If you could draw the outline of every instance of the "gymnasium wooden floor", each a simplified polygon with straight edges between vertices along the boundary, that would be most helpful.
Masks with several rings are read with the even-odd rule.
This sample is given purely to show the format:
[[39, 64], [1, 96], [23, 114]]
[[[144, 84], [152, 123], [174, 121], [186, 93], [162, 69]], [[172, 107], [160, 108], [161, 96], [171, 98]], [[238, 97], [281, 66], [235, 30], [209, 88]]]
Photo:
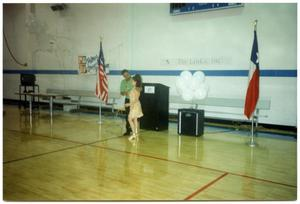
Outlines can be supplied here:
[[53, 126], [50, 125], [48, 112], [40, 110], [34, 113], [32, 128], [30, 130], [28, 114], [24, 114], [24, 110], [19, 110], [16, 106], [4, 105], [5, 113], [3, 117], [3, 196], [5, 201], [88, 200], [214, 200], [297, 200], [297, 145], [295, 140], [261, 137], [257, 137], [258, 147], [251, 148], [245, 144], [249, 138], [243, 133], [228, 129], [205, 127], [205, 133], [203, 137], [178, 136], [176, 124], [171, 122], [168, 131], [155, 132], [142, 130], [140, 140], [135, 143], [128, 142], [127, 137], [121, 136], [125, 120], [117, 117], [103, 117], [103, 125], [97, 125], [98, 117], [92, 114], [66, 113], [59, 111], [54, 111]]

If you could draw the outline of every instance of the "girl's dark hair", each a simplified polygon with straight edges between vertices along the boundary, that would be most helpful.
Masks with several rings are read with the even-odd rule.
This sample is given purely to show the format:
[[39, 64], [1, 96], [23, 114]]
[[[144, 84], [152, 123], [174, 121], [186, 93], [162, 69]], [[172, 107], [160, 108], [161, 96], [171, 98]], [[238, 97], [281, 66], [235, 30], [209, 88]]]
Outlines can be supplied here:
[[136, 87], [141, 88], [142, 86], [142, 80], [141, 75], [137, 74], [132, 78], [136, 83]]

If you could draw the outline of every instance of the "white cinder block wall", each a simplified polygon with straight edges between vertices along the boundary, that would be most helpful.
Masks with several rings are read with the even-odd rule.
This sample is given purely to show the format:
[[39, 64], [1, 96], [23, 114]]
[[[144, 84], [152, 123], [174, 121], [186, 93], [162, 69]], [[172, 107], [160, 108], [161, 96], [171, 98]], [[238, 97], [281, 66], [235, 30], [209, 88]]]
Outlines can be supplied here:
[[[269, 117], [261, 118], [260, 122], [272, 124], [296, 126], [297, 122], [297, 75], [283, 76], [287, 72], [297, 70], [297, 4], [288, 3], [264, 4], [257, 3], [245, 4], [244, 7], [174, 16], [169, 15], [169, 3], [160, 4], [67, 4], [67, 10], [60, 12], [53, 12], [50, 8], [50, 4], [4, 4], [3, 26], [11, 48], [19, 61], [28, 62], [28, 67], [24, 68], [15, 64], [8, 52], [7, 47], [3, 43], [3, 97], [7, 99], [18, 99], [14, 93], [18, 91], [19, 79], [19, 71], [26, 70], [37, 70], [37, 80], [42, 92], [49, 88], [95, 90], [95, 75], [89, 75], [85, 76], [74, 74], [78, 67], [77, 56], [82, 55], [88, 56], [98, 54], [99, 50], [99, 35], [103, 36], [103, 45], [106, 62], [110, 64], [109, 87], [110, 91], [118, 91], [121, 78], [117, 71], [125, 68], [130, 70], [141, 71], [151, 70], [150, 74], [143, 74], [143, 82], [153, 82], [162, 83], [170, 87], [170, 95], [177, 95], [175, 84], [176, 78], [171, 72], [175, 70], [190, 70], [223, 71], [224, 76], [207, 76], [206, 79], [210, 87], [209, 97], [236, 98], [244, 99], [248, 80], [247, 76], [226, 76], [226, 71], [231, 70], [238, 72], [249, 69], [249, 61], [253, 38], [253, 20], [258, 19], [258, 39], [261, 70], [280, 70], [283, 74], [276, 77], [268, 75], [260, 77], [260, 98], [271, 100], [271, 110], [261, 112]], [[241, 109], [224, 108], [212, 108], [218, 110], [242, 113]], [[234, 115], [212, 115], [211, 116], [240, 119], [245, 117]], [[40, 74], [44, 71], [65, 71], [68, 73], [60, 74], [50, 72], [46, 74]], [[167, 74], [159, 76], [160, 70]], [[212, 107], [202, 107], [211, 111]]]

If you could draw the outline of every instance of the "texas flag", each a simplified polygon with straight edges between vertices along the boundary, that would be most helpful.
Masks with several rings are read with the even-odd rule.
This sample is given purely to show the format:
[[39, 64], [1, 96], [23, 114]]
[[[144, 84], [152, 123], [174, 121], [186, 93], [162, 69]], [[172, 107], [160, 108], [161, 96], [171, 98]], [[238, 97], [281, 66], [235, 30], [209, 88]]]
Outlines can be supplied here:
[[252, 115], [255, 110], [259, 95], [259, 78], [260, 74], [259, 67], [259, 56], [257, 38], [256, 29], [254, 32], [254, 39], [252, 48], [251, 59], [251, 64], [249, 72], [249, 80], [244, 109], [244, 115], [249, 119]]

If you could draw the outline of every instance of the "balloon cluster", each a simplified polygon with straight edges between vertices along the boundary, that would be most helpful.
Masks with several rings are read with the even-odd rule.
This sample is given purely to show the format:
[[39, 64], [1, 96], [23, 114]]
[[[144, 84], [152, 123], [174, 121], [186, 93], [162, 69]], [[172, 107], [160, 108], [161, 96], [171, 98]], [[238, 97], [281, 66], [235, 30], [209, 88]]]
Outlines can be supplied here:
[[179, 77], [176, 82], [176, 84], [177, 92], [182, 96], [183, 100], [187, 101], [191, 101], [195, 98], [201, 100], [206, 98], [208, 93], [209, 88], [207, 84], [205, 82], [205, 74], [201, 71], [197, 71], [193, 74], [189, 71], [182, 71]]

